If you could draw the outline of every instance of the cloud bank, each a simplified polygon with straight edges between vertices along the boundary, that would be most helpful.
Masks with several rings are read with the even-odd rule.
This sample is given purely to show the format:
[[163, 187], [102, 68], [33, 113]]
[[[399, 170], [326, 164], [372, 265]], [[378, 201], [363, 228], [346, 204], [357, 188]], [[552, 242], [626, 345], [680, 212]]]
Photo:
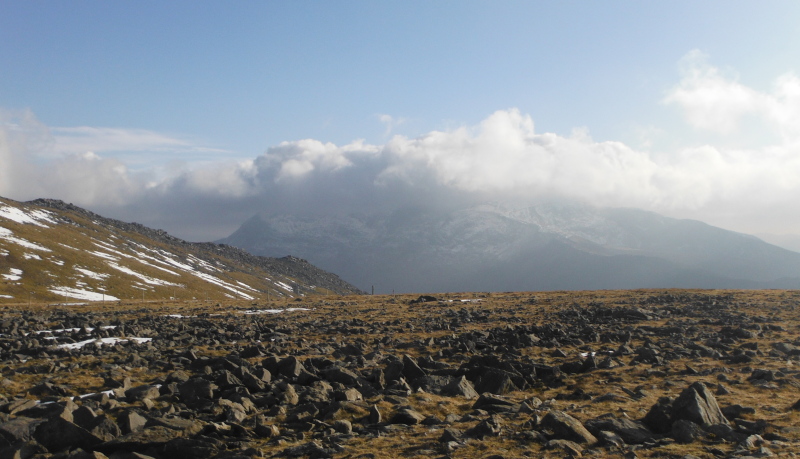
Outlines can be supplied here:
[[[800, 220], [800, 145], [800, 79], [791, 73], [778, 77], [770, 91], [753, 90], [708, 64], [701, 52], [690, 52], [682, 62], [682, 78], [665, 96], [662, 102], [683, 114], [687, 123], [695, 129], [724, 134], [747, 128], [746, 123], [758, 122], [775, 133], [774, 141], [747, 148], [705, 144], [685, 146], [673, 151], [641, 151], [619, 142], [594, 140], [585, 129], [566, 135], [536, 131], [534, 119], [514, 108], [495, 111], [477, 125], [430, 132], [417, 138], [396, 135], [380, 146], [358, 140], [342, 146], [311, 139], [282, 142], [252, 160], [191, 164], [174, 171], [132, 170], [129, 163], [110, 154], [116, 151], [214, 151], [192, 142], [148, 131], [101, 128], [47, 128], [31, 112], [0, 113], [0, 195], [17, 199], [55, 197], [123, 218], [164, 228], [180, 236], [196, 240], [223, 237], [255, 212], [308, 214], [389, 211], [401, 206], [446, 206], [493, 200], [524, 202], [553, 198], [581, 200], [595, 205], [637, 207], [672, 215], [697, 218], [740, 231], [789, 232]], [[388, 116], [380, 117], [390, 131], [400, 123]]]

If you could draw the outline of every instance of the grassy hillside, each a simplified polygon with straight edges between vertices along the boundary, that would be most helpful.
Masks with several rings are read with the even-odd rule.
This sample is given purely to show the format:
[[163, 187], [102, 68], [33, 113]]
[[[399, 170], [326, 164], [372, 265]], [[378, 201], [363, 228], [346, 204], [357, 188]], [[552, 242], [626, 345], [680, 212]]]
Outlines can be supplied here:
[[172, 237], [161, 231], [104, 218], [73, 206], [56, 201], [36, 201], [37, 205], [0, 199], [0, 302], [104, 301], [129, 300], [197, 299], [201, 300], [291, 298], [308, 294], [359, 293], [356, 289], [329, 273], [324, 272], [297, 258], [273, 259], [252, 256], [240, 250], [213, 244], [192, 244]]

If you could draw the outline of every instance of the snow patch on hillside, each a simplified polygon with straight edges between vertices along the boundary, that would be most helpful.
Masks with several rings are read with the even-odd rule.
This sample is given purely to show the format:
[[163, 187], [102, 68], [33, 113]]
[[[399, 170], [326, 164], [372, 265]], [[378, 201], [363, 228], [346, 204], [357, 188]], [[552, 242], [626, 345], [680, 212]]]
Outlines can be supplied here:
[[131, 269], [117, 264], [110, 261], [106, 263], [111, 267], [120, 271], [138, 278], [144, 282], [151, 285], [172, 286], [177, 287], [181, 286], [180, 284], [169, 282], [161, 279], [157, 279], [137, 272]]
[[13, 236], [13, 232], [6, 228], [0, 227], [0, 239], [2, 239], [21, 246], [26, 248], [48, 252], [52, 251], [45, 247], [35, 243], [33, 243], [24, 239]]
[[117, 261], [120, 259], [119, 258], [109, 254], [103, 252], [93, 251], [87, 251], [87, 253], [109, 260], [113, 261]]
[[10, 268], [9, 272], [11, 273], [9, 274], [2, 274], [2, 276], [5, 280], [10, 281], [16, 281], [20, 280], [23, 273], [22, 269]]
[[75, 267], [75, 270], [87, 277], [98, 280], [104, 280], [111, 276], [108, 274], [103, 274], [94, 272], [90, 270], [78, 267]]
[[14, 207], [6, 206], [0, 206], [0, 217], [22, 224], [31, 224], [45, 228], [49, 227], [41, 222], [44, 221], [53, 224], [58, 224], [50, 212], [39, 210], [34, 210], [26, 211]]
[[49, 292], [62, 296], [89, 301], [101, 301], [105, 300], [110, 301], [116, 301], [120, 299], [107, 294], [100, 293], [68, 287], [55, 287], [48, 290], [51, 291]]

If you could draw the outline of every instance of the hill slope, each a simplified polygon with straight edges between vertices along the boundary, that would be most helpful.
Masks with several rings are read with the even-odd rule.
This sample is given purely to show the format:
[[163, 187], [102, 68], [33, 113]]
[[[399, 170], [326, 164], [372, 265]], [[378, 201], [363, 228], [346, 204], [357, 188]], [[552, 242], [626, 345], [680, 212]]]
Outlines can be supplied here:
[[214, 299], [233, 298], [246, 299], [291, 297], [308, 294], [354, 294], [360, 291], [331, 273], [320, 270], [304, 260], [293, 257], [276, 258], [257, 257], [237, 248], [209, 243], [189, 243], [173, 237], [163, 231], [105, 218], [75, 206], [54, 200], [37, 200], [24, 204], [0, 197], [0, 302], [50, 301], [59, 299], [97, 301], [123, 299], [157, 299], [173, 297], [184, 299]]
[[338, 273], [364, 290], [374, 286], [377, 292], [504, 291], [533, 290], [658, 288], [797, 288], [800, 284], [800, 254], [773, 246], [751, 236], [717, 228], [698, 221], [674, 219], [635, 209], [606, 209], [574, 204], [554, 204], [517, 208], [493, 204], [486, 204], [442, 214], [418, 209], [407, 209], [386, 215], [354, 215], [343, 217], [298, 218], [284, 215], [254, 216], [229, 237], [219, 241], [262, 255], [275, 256], [290, 253], [307, 258], [321, 267]]

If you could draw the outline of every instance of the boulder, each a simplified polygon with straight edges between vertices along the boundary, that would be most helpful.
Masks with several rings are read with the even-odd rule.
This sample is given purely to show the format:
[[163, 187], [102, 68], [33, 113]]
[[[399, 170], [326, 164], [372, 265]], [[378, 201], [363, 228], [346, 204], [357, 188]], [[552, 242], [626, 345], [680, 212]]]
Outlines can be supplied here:
[[125, 396], [129, 403], [130, 402], [142, 401], [145, 399], [154, 399], [160, 396], [159, 388], [155, 386], [151, 385], [141, 385], [136, 387], [131, 388], [125, 391]]
[[487, 392], [499, 395], [504, 395], [518, 390], [514, 383], [510, 374], [503, 370], [495, 368], [488, 368], [483, 374], [477, 384], [476, 390], [481, 393]]
[[406, 354], [403, 357], [403, 368], [402, 373], [405, 378], [410, 381], [426, 376], [427, 374], [417, 363], [413, 358]]
[[131, 410], [127, 410], [118, 415], [117, 422], [122, 433], [126, 434], [144, 429], [144, 428], [147, 423], [147, 419], [136, 411]]
[[37, 428], [34, 434], [34, 439], [52, 452], [57, 452], [65, 449], [78, 447], [88, 450], [103, 442], [103, 440], [85, 429], [71, 422], [58, 417], [49, 420]]
[[461, 377], [452, 381], [441, 389], [441, 393], [442, 395], [463, 397], [469, 399], [479, 398], [479, 395], [470, 381], [466, 379], [466, 377], [462, 375]]
[[561, 411], [554, 410], [547, 413], [541, 422], [541, 427], [548, 430], [552, 431], [554, 438], [561, 439], [570, 440], [580, 444], [593, 444], [597, 443], [597, 438], [588, 431], [581, 422], [568, 414]]
[[700, 438], [705, 434], [699, 425], [693, 422], [683, 419], [678, 419], [673, 423], [670, 436], [678, 442], [686, 444], [691, 443]]
[[389, 422], [392, 424], [416, 425], [422, 422], [426, 417], [412, 408], [400, 408], [396, 413]]
[[493, 416], [480, 422], [475, 426], [469, 429], [465, 433], [466, 436], [472, 438], [483, 439], [490, 436], [499, 436], [502, 429], [501, 419], [497, 416]]
[[643, 422], [629, 419], [613, 417], [602, 417], [585, 421], [584, 426], [597, 437], [601, 431], [607, 431], [615, 433], [627, 444], [641, 444], [653, 441], [657, 436], [647, 428]]
[[643, 419], [643, 423], [651, 430], [656, 433], [662, 434], [669, 433], [671, 430], [673, 420], [672, 415], [672, 400], [668, 397], [661, 397], [650, 409]]
[[217, 389], [217, 386], [204, 378], [196, 377], [178, 385], [179, 399], [188, 406], [192, 406], [201, 403], [210, 401], [214, 396], [214, 390]]
[[683, 391], [679, 396], [672, 404], [672, 416], [673, 421], [681, 419], [693, 422], [701, 426], [708, 426], [716, 424], [728, 425], [728, 421], [723, 414], [714, 396], [702, 382], [695, 382]]
[[46, 420], [23, 417], [18, 417], [1, 424], [0, 425], [0, 437], [4, 438], [9, 444], [24, 442], [32, 440], [34, 437], [34, 433], [38, 427], [40, 425], [46, 422]]

